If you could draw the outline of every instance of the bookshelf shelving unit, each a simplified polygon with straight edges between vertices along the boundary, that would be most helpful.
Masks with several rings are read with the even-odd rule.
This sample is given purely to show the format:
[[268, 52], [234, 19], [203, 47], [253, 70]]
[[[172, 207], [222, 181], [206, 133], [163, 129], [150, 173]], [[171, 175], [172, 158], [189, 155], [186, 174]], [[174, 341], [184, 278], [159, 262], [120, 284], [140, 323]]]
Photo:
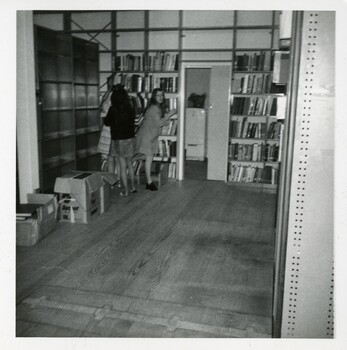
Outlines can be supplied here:
[[[280, 140], [283, 130], [283, 123], [277, 119], [277, 98], [284, 94], [272, 93], [273, 61], [274, 51], [278, 50], [278, 41], [275, 37], [275, 21], [273, 15], [271, 34], [267, 47], [259, 48], [239, 48], [234, 51], [232, 76], [229, 138], [228, 143], [228, 169], [227, 180], [229, 184], [236, 185], [265, 188], [275, 190], [277, 186], [280, 167], [281, 152], [280, 148], [281, 144]], [[237, 32], [234, 39], [237, 43]]]
[[40, 187], [42, 192], [51, 192], [54, 186], [55, 178], [73, 169], [82, 170], [95, 170], [100, 168], [100, 157], [96, 150], [101, 126], [98, 103], [99, 99], [98, 45], [93, 43], [45, 28], [36, 26], [35, 33], [37, 72], [37, 80], [38, 141], [40, 172]]

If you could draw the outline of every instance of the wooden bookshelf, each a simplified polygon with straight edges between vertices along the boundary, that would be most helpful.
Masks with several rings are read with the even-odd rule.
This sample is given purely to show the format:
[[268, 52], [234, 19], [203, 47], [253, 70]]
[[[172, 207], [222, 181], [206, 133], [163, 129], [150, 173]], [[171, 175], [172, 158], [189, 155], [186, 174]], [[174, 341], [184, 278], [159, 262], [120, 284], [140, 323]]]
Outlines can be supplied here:
[[234, 63], [232, 93], [230, 113], [229, 153], [228, 158], [228, 182], [233, 185], [265, 188], [269, 190], [276, 190], [279, 176], [281, 153], [281, 138], [284, 126], [283, 118], [278, 116], [278, 106], [277, 99], [283, 97], [284, 93], [272, 93], [273, 89], [273, 51], [268, 51], [272, 56], [267, 58], [267, 63], [260, 64], [258, 60], [262, 53], [251, 52], [243, 53]]

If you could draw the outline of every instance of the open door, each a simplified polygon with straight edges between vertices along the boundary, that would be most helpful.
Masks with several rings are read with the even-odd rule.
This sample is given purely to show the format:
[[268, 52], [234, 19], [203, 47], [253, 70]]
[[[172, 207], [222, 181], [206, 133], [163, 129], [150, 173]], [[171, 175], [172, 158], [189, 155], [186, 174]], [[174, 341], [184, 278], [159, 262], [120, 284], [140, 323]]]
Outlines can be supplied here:
[[229, 126], [230, 106], [231, 67], [231, 64], [220, 66], [211, 66], [210, 91], [210, 100], [208, 124], [207, 139], [207, 155], [208, 159], [207, 174], [207, 180], [219, 180], [226, 181], [227, 177], [227, 170]]
[[179, 117], [180, 119], [178, 131], [178, 180], [184, 179], [185, 141], [185, 120], [186, 80], [186, 69], [193, 68], [210, 68], [210, 75], [209, 106], [207, 114], [207, 156], [208, 160], [207, 171], [207, 180], [217, 180], [226, 181], [227, 177], [229, 124], [230, 112], [231, 72], [231, 63], [225, 62], [182, 62], [181, 69], [180, 82], [181, 102], [179, 106]]

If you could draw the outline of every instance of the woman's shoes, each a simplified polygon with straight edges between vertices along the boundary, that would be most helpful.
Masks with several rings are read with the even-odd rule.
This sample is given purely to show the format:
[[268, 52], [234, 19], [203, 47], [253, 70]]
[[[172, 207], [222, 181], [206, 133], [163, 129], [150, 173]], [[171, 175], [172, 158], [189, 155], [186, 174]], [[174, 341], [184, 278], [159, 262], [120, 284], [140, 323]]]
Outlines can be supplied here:
[[146, 189], [152, 191], [158, 191], [158, 189], [154, 183], [152, 181], [149, 185], [148, 182], [146, 185]]
[[130, 193], [137, 193], [137, 190], [134, 188], [130, 190]]
[[125, 197], [129, 196], [127, 195], [129, 194], [125, 191], [123, 189], [120, 193], [120, 196]]

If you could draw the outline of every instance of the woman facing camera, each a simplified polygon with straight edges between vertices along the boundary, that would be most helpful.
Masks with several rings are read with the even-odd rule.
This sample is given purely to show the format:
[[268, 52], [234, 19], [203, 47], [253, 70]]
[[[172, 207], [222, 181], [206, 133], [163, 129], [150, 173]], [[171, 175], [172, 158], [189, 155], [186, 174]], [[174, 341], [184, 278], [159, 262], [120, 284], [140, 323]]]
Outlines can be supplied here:
[[164, 93], [160, 88], [155, 88], [152, 92], [151, 98], [145, 111], [144, 116], [144, 120], [136, 136], [136, 152], [145, 155], [145, 171], [147, 184], [146, 185], [146, 189], [153, 191], [157, 191], [158, 190], [151, 178], [151, 169], [154, 155], [158, 153], [158, 139], [161, 127], [168, 122], [169, 118], [176, 113], [176, 110], [172, 110], [165, 114], [164, 98]]

